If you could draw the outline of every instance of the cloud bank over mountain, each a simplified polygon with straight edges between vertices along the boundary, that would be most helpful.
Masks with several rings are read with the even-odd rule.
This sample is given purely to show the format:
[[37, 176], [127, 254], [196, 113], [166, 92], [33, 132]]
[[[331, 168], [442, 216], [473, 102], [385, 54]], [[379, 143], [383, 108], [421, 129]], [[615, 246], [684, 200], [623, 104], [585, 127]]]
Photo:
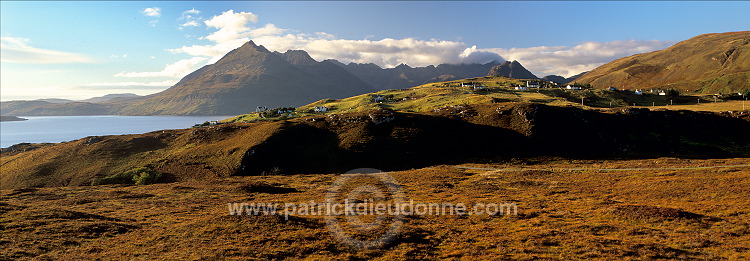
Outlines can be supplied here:
[[635, 54], [649, 52], [664, 49], [675, 43], [674, 41], [642, 40], [628, 40], [626, 41], [596, 42], [586, 42], [573, 46], [545, 46], [525, 48], [512, 48], [508, 49], [496, 48], [483, 49], [482, 51], [497, 53], [509, 60], [518, 60], [527, 68], [538, 75], [549, 75], [553, 74], [568, 77], [585, 71], [589, 71], [601, 65], [619, 58]]
[[[425, 40], [413, 38], [394, 39], [386, 38], [375, 40], [364, 39], [360, 40], [344, 39], [325, 32], [307, 33], [299, 33], [292, 29], [280, 28], [271, 23], [259, 25], [259, 16], [250, 12], [237, 12], [229, 10], [190, 26], [204, 26], [213, 31], [199, 39], [210, 41], [210, 44], [183, 46], [167, 50], [176, 54], [185, 54], [193, 56], [165, 66], [164, 70], [156, 72], [122, 72], [115, 75], [119, 77], [166, 77], [179, 78], [204, 65], [213, 63], [228, 52], [251, 40], [272, 51], [305, 50], [316, 60], [335, 59], [345, 63], [373, 63], [384, 68], [391, 68], [403, 63], [416, 67], [446, 63], [451, 64], [501, 62], [507, 60], [518, 60], [528, 69], [538, 75], [546, 75], [553, 74], [567, 77], [589, 70], [618, 58], [634, 54], [663, 49], [671, 45], [673, 41], [641, 40], [634, 40], [603, 42], [583, 42], [574, 46], [545, 46], [522, 48], [480, 48], [462, 42], [433, 39]], [[192, 8], [186, 12], [196, 14], [201, 12]]]

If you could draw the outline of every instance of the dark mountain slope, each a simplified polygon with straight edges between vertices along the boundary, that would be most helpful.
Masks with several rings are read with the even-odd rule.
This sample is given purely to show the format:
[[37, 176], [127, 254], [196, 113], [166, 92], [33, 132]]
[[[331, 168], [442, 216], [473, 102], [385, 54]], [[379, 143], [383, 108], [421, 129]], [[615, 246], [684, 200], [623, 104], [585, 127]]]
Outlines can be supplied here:
[[529, 71], [518, 62], [514, 60], [515, 61], [509, 62], [511, 61], [505, 61], [504, 63], [492, 67], [487, 74], [487, 76], [502, 76], [511, 78], [522, 79], [537, 79], [539, 78]]
[[384, 69], [372, 63], [364, 64], [352, 63], [345, 65], [337, 61], [333, 63], [342, 66], [348, 71], [372, 86], [379, 90], [408, 88], [423, 84], [454, 79], [461, 79], [485, 76], [488, 70], [498, 64], [494, 62], [486, 64], [462, 64], [458, 65], [444, 64], [436, 66], [417, 67], [413, 68], [404, 64], [391, 68]]
[[325, 98], [335, 99], [348, 97], [385, 89], [401, 89], [432, 82], [483, 76], [496, 63], [428, 66], [417, 68], [401, 65], [395, 68], [383, 69], [373, 64], [354, 64], [344, 65], [334, 60], [318, 62], [311, 58], [305, 51], [291, 50], [284, 53], [270, 52], [262, 46], [257, 46], [251, 41], [241, 47], [230, 52], [214, 64], [205, 66], [187, 75], [171, 88], [155, 94], [139, 97], [119, 97], [107, 101], [85, 102], [57, 105], [51, 103], [31, 102], [2, 102], [3, 115], [26, 115], [30, 116], [53, 115], [91, 115], [110, 114], [133, 115], [236, 115], [252, 112], [259, 106], [274, 107], [300, 106]]
[[123, 109], [118, 113], [129, 115], [154, 115], [158, 114], [183, 115], [234, 115], [254, 111], [257, 106], [275, 107], [280, 106], [300, 106], [316, 100], [327, 98], [342, 98], [373, 91], [367, 86], [341, 84], [345, 82], [308, 72], [285, 61], [278, 55], [270, 52], [262, 46], [249, 42], [241, 47], [230, 52], [214, 64], [205, 67], [186, 77], [187, 79], [164, 91], [150, 96]]
[[320, 76], [337, 84], [343, 86], [361, 86], [369, 90], [367, 92], [376, 91], [376, 89], [363, 81], [359, 78], [350, 73], [331, 60], [327, 60], [320, 62], [318, 62], [311, 58], [307, 52], [300, 50], [290, 50], [280, 55], [282, 59], [303, 71], [312, 75]]

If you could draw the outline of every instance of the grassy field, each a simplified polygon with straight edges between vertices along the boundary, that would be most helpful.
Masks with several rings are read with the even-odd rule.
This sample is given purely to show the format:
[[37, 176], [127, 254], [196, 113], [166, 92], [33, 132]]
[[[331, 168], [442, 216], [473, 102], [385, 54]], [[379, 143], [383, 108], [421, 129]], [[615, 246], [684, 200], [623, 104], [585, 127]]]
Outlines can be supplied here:
[[[386, 108], [403, 112], [427, 112], [446, 106], [472, 104], [486, 104], [504, 102], [528, 102], [541, 103], [552, 106], [572, 106], [588, 108], [614, 108], [637, 107], [676, 110], [713, 111], [743, 110], [743, 101], [715, 99], [711, 96], [684, 96], [676, 97], [660, 96], [655, 93], [645, 93], [641, 95], [636, 95], [631, 91], [613, 91], [597, 89], [571, 90], [560, 88], [551, 88], [520, 90], [516, 90], [511, 86], [525, 85], [527, 81], [496, 76], [465, 79], [461, 80], [427, 84], [407, 89], [381, 91], [338, 100], [330, 99], [321, 100], [304, 106], [298, 107], [291, 118], [295, 118], [316, 115], [334, 114], [365, 111], [380, 108]], [[250, 122], [265, 119], [285, 119], [290, 118], [287, 114], [281, 117], [261, 118], [257, 112], [226, 119], [224, 122]], [[315, 106], [324, 106], [328, 108], [328, 112], [313, 112]], [[384, 99], [376, 102], [372, 95], [379, 95]], [[463, 85], [470, 85], [483, 86], [483, 90]], [[749, 103], [745, 109], [750, 109]]]
[[[559, 97], [553, 97], [534, 91], [515, 91], [509, 86], [525, 84], [524, 80], [501, 77], [482, 77], [453, 81], [428, 84], [407, 89], [380, 91], [339, 100], [327, 99], [296, 108], [294, 117], [302, 117], [314, 115], [359, 112], [380, 108], [386, 108], [406, 112], [427, 112], [439, 108], [452, 105], [475, 104], [484, 104], [513, 101], [518, 102], [536, 102], [562, 106], [575, 104]], [[226, 120], [227, 122], [252, 121], [261, 119], [257, 113], [251, 113]], [[483, 90], [476, 90], [472, 87], [461, 87], [461, 83], [471, 83], [484, 86]], [[326, 106], [329, 110], [324, 113], [313, 112], [314, 106]], [[381, 95], [384, 100], [376, 102], [371, 95]]]
[[750, 168], [745, 166], [706, 168], [702, 167], [747, 164], [748, 158], [703, 160], [691, 159], [660, 158], [643, 160], [613, 161], [587, 161], [521, 162], [498, 165], [475, 165], [440, 166], [390, 173], [404, 190], [406, 197], [416, 202], [491, 203], [517, 203], [517, 214], [495, 215], [410, 215], [393, 243], [382, 249], [360, 250], [347, 247], [329, 234], [322, 216], [292, 216], [288, 221], [279, 216], [229, 216], [227, 202], [321, 202], [336, 174], [221, 178], [212, 181], [171, 183], [137, 186], [108, 185], [75, 187], [33, 188], [0, 191], [0, 226], [3, 230], [1, 260], [32, 259], [129, 259], [149, 260], [160, 259], [219, 260], [228, 259], [285, 259], [332, 260], [371, 259], [387, 260], [402, 259], [543, 259], [560, 260], [581, 259], [632, 260], [655, 259], [724, 259], [737, 260], [750, 258], [750, 177]]
[[700, 104], [684, 105], [660, 106], [642, 106], [645, 108], [676, 110], [708, 111], [714, 112], [729, 111], [733, 111], [750, 110], [750, 102], [746, 101], [742, 101], [732, 100], [734, 101], [710, 102], [705, 102]]

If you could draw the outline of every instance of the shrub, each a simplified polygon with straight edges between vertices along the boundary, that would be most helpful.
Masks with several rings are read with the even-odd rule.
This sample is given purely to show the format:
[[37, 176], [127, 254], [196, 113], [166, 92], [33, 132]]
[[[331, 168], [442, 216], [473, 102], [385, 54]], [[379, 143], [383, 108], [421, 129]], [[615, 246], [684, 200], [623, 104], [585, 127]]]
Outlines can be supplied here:
[[147, 167], [140, 167], [124, 172], [109, 176], [99, 179], [94, 180], [91, 185], [114, 184], [130, 184], [143, 185], [152, 184], [157, 182], [162, 178], [162, 173], [158, 171], [152, 170]]
[[666, 91], [666, 95], [670, 97], [679, 97], [680, 95], [679, 91], [678, 91], [675, 89], [670, 89]]
[[158, 182], [162, 176], [162, 173], [157, 171], [148, 169], [148, 168], [143, 167], [138, 169], [146, 169], [143, 171], [137, 172], [137, 173], [133, 175], [132, 180], [137, 185], [143, 185], [152, 184]]

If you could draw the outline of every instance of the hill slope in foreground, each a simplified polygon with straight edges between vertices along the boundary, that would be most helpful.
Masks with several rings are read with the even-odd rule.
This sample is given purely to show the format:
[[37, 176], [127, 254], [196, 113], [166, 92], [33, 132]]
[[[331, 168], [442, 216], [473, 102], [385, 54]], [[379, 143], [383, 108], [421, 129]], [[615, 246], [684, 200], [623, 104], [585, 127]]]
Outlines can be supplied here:
[[[403, 227], [392, 244], [383, 249], [362, 251], [349, 248], [330, 235], [322, 216], [292, 216], [286, 221], [283, 216], [263, 215], [229, 215], [227, 202], [321, 202], [336, 174], [311, 175], [236, 177], [215, 180], [134, 186], [105, 185], [88, 187], [34, 188], [0, 191], [0, 224], [3, 228], [1, 259], [131, 259], [245, 260], [250, 259], [456, 259], [517, 260], [544, 259], [560, 260], [591, 259], [623, 260], [634, 259], [720, 259], [740, 260], [750, 258], [750, 196], [750, 167], [701, 168], [697, 167], [747, 164], [747, 159], [697, 160], [663, 158], [651, 160], [558, 162], [540, 166], [519, 164], [441, 166], [390, 173], [403, 187], [405, 193], [416, 202], [516, 202], [518, 214], [461, 216], [453, 215], [407, 216]], [[619, 171], [599, 171], [598, 168], [639, 168]], [[482, 167], [488, 170], [467, 169], [463, 167]]]
[[[749, 168], [750, 116], [747, 112], [725, 114], [687, 111], [650, 111], [646, 109], [594, 110], [519, 102], [513, 103], [443, 105], [420, 113], [377, 108], [362, 111], [301, 117], [294, 119], [228, 123], [191, 129], [158, 131], [144, 134], [92, 137], [56, 144], [19, 144], [0, 151], [0, 226], [3, 230], [1, 259], [160, 259], [428, 259], [447, 258], [522, 259], [549, 258], [569, 259], [748, 258], [750, 234]], [[451, 202], [473, 207], [477, 203], [515, 204], [517, 211], [493, 215], [408, 215], [394, 240], [383, 249], [361, 251], [350, 248], [331, 235], [321, 215], [230, 215], [228, 203], [283, 203], [322, 202], [337, 173], [363, 166], [389, 170], [408, 198], [418, 203]], [[135, 169], [158, 174], [151, 185], [90, 185], [118, 179]], [[443, 104], [439, 99], [425, 107]], [[129, 177], [123, 183], [137, 182]]]
[[622, 58], [601, 66], [587, 73], [576, 80], [580, 83], [590, 83], [593, 87], [602, 88], [614, 87], [622, 89], [666, 89], [673, 88], [682, 91], [687, 90], [705, 93], [735, 93], [741, 90], [750, 90], [750, 30], [741, 32], [718, 33], [701, 35], [678, 43], [666, 49]]
[[713, 158], [750, 155], [750, 117], [747, 113], [721, 114], [684, 111], [652, 111], [634, 108], [622, 110], [595, 111], [569, 107], [556, 107], [532, 103], [501, 103], [478, 105], [451, 105], [420, 113], [397, 112], [389, 109], [373, 109], [368, 111], [304, 117], [287, 120], [230, 123], [190, 129], [157, 131], [146, 134], [92, 137], [50, 145], [19, 144], [2, 150], [0, 182], [0, 189], [11, 189], [32, 186], [55, 186], [88, 185], [94, 180], [142, 167], [162, 172], [172, 180], [207, 179], [237, 175], [333, 173], [366, 166], [386, 170], [398, 170], [442, 164], [455, 164], [469, 162], [495, 162], [519, 158], [548, 157], [603, 159], [607, 158], [672, 156]]

